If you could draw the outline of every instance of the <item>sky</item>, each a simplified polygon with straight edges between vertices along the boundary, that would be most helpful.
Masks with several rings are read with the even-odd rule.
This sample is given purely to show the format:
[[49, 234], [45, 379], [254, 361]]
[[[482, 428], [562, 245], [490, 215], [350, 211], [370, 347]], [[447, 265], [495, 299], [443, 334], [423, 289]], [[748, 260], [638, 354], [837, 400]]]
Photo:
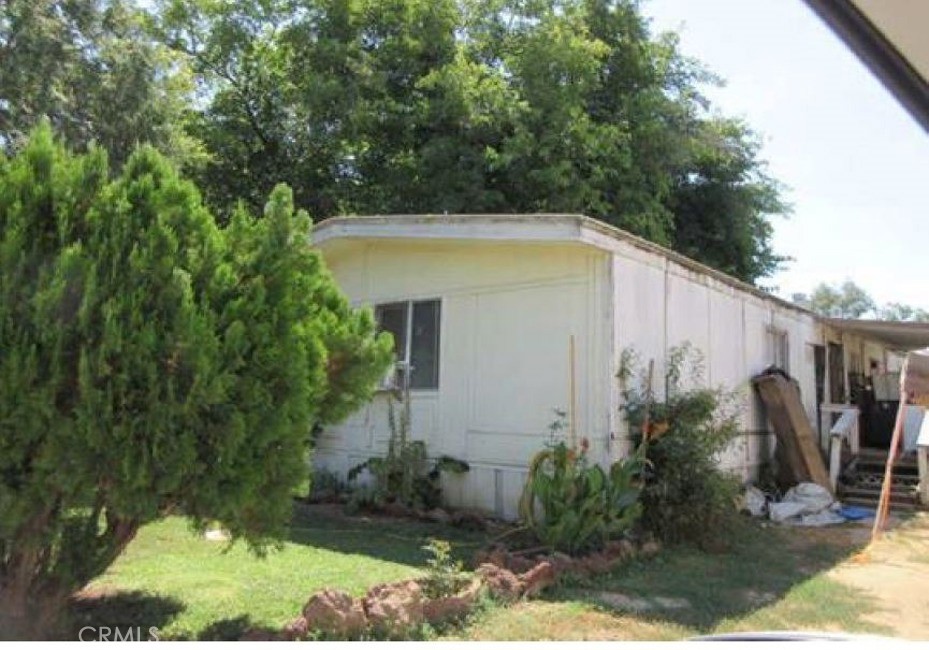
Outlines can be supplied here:
[[724, 115], [743, 117], [763, 138], [762, 157], [768, 161], [768, 172], [788, 187], [784, 196], [794, 209], [788, 219], [774, 217], [774, 251], [794, 258], [783, 271], [761, 282], [786, 298], [796, 291], [808, 293], [820, 282], [835, 284], [850, 279], [867, 290], [878, 303], [901, 302], [929, 309], [929, 137], [860, 61], [801, 0], [645, 0], [640, 7], [652, 20], [653, 31], [679, 31], [681, 52], [698, 59], [727, 81], [724, 88], [706, 88], [706, 93]]

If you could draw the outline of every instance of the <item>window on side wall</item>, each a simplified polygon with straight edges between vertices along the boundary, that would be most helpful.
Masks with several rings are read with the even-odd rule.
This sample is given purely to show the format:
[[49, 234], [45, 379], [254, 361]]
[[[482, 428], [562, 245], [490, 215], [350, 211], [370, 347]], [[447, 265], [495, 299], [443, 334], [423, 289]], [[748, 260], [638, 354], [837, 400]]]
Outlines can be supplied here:
[[395, 344], [396, 365], [394, 371], [386, 383], [393, 387], [403, 387], [409, 373], [409, 389], [437, 389], [439, 376], [439, 348], [441, 303], [439, 299], [428, 300], [395, 302], [376, 305], [375, 314], [379, 330], [390, 332], [393, 336]]
[[768, 333], [769, 355], [770, 363], [790, 374], [789, 351], [789, 344], [788, 333], [784, 330], [773, 328], [769, 328]]

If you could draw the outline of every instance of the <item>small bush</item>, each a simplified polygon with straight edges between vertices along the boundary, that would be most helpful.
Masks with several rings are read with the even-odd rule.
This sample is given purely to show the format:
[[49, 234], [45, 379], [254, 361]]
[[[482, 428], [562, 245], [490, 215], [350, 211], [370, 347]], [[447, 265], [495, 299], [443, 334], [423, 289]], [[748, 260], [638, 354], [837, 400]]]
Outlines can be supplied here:
[[[635, 444], [644, 444], [648, 468], [642, 496], [644, 510], [641, 525], [667, 543], [689, 542], [702, 547], [718, 546], [725, 531], [735, 523], [737, 512], [732, 504], [739, 490], [738, 479], [718, 467], [718, 457], [739, 433], [737, 393], [702, 387], [702, 355], [686, 344], [670, 351], [666, 377], [666, 401], [655, 401], [646, 380], [633, 385], [632, 378], [637, 372], [637, 360], [632, 352], [625, 352], [620, 377], [623, 382], [624, 410]], [[690, 388], [684, 385], [685, 370], [689, 380]]]
[[[441, 473], [462, 474], [469, 471], [469, 465], [465, 462], [446, 455], [440, 456], [430, 466], [425, 442], [411, 439], [410, 395], [407, 387], [398, 398], [392, 395], [388, 397], [388, 421], [390, 432], [387, 453], [384, 457], [373, 457], [350, 469], [347, 476], [349, 483], [353, 482], [366, 470], [374, 477], [374, 484], [367, 486], [356, 486], [352, 493], [348, 508], [353, 512], [365, 507], [377, 508], [389, 503], [398, 503], [409, 508], [430, 510], [442, 505]], [[395, 402], [401, 405], [399, 417], [396, 412]]]
[[455, 595], [468, 579], [468, 574], [464, 572], [462, 563], [452, 557], [451, 545], [448, 541], [434, 538], [430, 538], [427, 544], [421, 548], [430, 556], [426, 559], [427, 575], [423, 583], [424, 592], [427, 597], [433, 599]]
[[348, 492], [348, 485], [340, 476], [324, 468], [314, 470], [309, 478], [308, 493], [307, 501], [314, 503], [329, 503], [341, 501]]

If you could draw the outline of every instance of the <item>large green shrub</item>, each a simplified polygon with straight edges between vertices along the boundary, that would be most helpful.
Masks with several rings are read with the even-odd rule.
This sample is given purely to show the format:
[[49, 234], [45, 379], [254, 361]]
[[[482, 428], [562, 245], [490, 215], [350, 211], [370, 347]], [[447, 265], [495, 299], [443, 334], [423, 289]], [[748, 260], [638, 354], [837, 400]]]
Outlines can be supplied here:
[[623, 382], [624, 410], [635, 444], [644, 445], [648, 462], [647, 479], [642, 494], [643, 512], [642, 525], [662, 540], [672, 543], [687, 542], [702, 546], [718, 546], [735, 520], [734, 500], [740, 488], [737, 479], [718, 467], [719, 456], [739, 433], [737, 394], [718, 388], [705, 388], [703, 380], [702, 356], [686, 344], [669, 351], [665, 383], [665, 400], [656, 400], [645, 373], [640, 373], [634, 353], [626, 351], [619, 377]]
[[390, 361], [389, 338], [376, 338], [371, 314], [351, 310], [307, 240], [311, 223], [304, 212], [294, 212], [288, 188], [275, 188], [261, 220], [239, 211], [226, 230], [219, 229], [195, 190], [152, 148], [140, 148], [113, 179], [101, 150], [74, 157], [54, 142], [49, 127], [43, 125], [17, 157], [0, 162], [0, 628], [5, 636], [46, 636], [66, 597], [108, 567], [144, 523], [173, 512], [188, 515], [196, 527], [215, 520], [260, 551], [284, 532], [290, 513], [290, 490], [305, 476], [310, 425], [335, 420], [366, 399]]

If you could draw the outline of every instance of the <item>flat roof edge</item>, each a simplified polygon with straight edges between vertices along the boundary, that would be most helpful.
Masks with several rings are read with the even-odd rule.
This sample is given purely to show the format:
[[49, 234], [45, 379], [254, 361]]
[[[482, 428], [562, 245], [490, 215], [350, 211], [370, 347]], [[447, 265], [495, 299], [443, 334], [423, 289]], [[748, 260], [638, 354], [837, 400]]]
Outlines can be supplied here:
[[[512, 235], [503, 238], [475, 232], [477, 226], [484, 224], [524, 225], [551, 229], [547, 237], [518, 236], [518, 241], [572, 241], [615, 252], [615, 246], [583, 236], [585, 230], [601, 235], [609, 242], [621, 242], [662, 257], [692, 271], [708, 276], [733, 288], [777, 305], [821, 320], [814, 312], [677, 252], [607, 223], [581, 214], [571, 213], [527, 213], [523, 214], [441, 214], [373, 215], [331, 217], [314, 225], [314, 241], [321, 243], [339, 238], [454, 239], [462, 236], [453, 232], [431, 237], [412, 235], [409, 226], [455, 226], [474, 229], [473, 239], [502, 241], [515, 239]], [[383, 229], [389, 227], [408, 226], [407, 232]], [[554, 232], [559, 225], [569, 226], [569, 230], [558, 234]], [[576, 228], [576, 232], [570, 232], [570, 227]], [[369, 233], [361, 232], [365, 228]]]

